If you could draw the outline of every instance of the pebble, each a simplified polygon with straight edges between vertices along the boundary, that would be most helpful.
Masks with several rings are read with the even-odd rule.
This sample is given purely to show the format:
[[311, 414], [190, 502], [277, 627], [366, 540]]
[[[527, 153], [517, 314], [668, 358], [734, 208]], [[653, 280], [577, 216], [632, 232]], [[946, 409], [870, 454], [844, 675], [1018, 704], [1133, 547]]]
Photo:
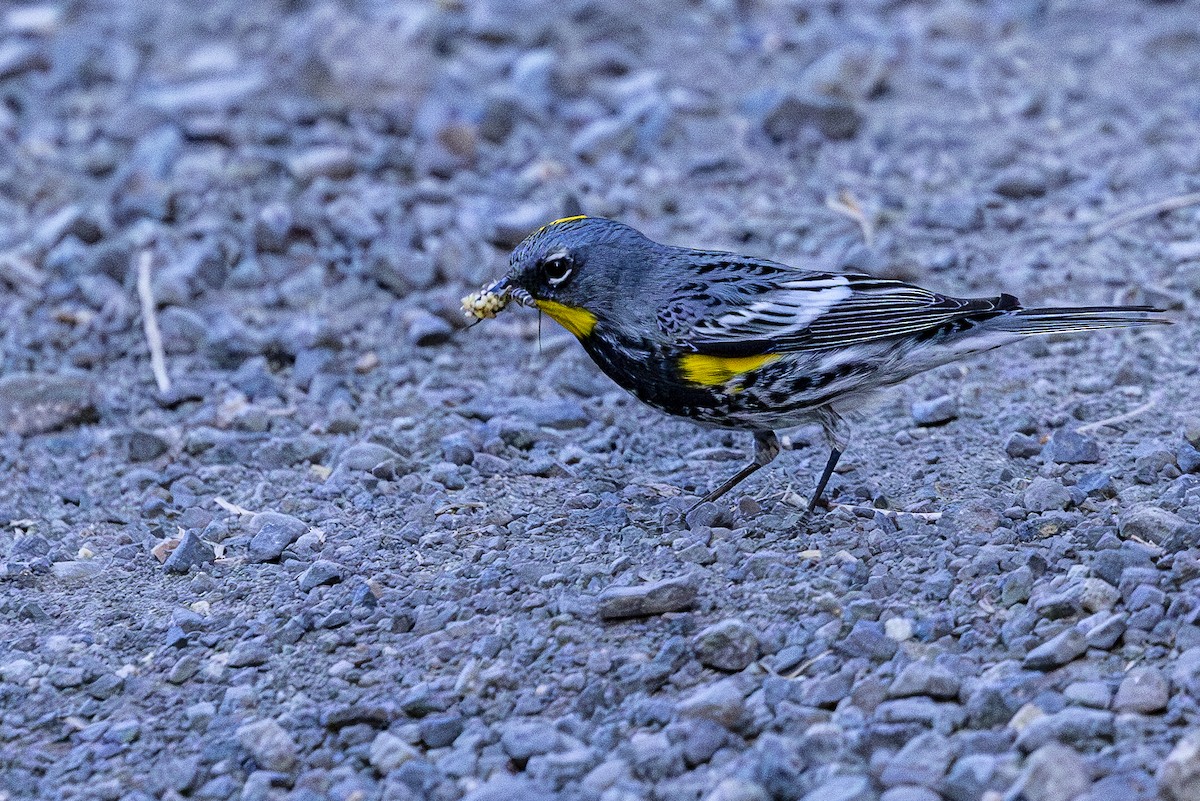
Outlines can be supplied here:
[[354, 154], [348, 147], [333, 145], [314, 147], [301, 151], [289, 159], [287, 165], [290, 172], [300, 181], [310, 181], [320, 177], [339, 179], [349, 177], [355, 170]]
[[806, 129], [812, 129], [829, 139], [849, 139], [855, 136], [863, 121], [862, 117], [853, 105], [844, 100], [809, 94], [784, 93], [771, 102], [762, 119], [762, 128], [769, 138], [778, 143], [794, 139]]
[[1073, 801], [1088, 790], [1092, 784], [1087, 767], [1078, 753], [1072, 749], [1057, 743], [1049, 743], [1039, 748], [1028, 757], [1025, 767], [1009, 795], [1013, 798], [1022, 798], [1028, 801]]
[[880, 797], [879, 801], [942, 801], [942, 797], [937, 793], [927, 787], [915, 786], [896, 786], [885, 791]]
[[506, 724], [500, 738], [501, 745], [507, 755], [521, 764], [533, 756], [549, 753], [558, 749], [560, 745], [560, 735], [549, 722], [537, 720], [513, 721]]
[[351, 470], [368, 471], [389, 460], [398, 458], [398, 454], [388, 447], [372, 442], [360, 442], [351, 446], [341, 453], [337, 460], [337, 464]]
[[380, 731], [371, 743], [370, 761], [373, 768], [385, 775], [395, 770], [409, 760], [420, 757], [420, 752], [389, 731]]
[[307, 592], [319, 586], [334, 584], [343, 581], [344, 571], [342, 566], [329, 560], [319, 559], [311, 564], [297, 579], [301, 591]]
[[1115, 729], [1115, 715], [1108, 711], [1069, 706], [1060, 711], [1035, 718], [1024, 725], [1019, 731], [1016, 744], [1025, 751], [1032, 751], [1051, 741], [1055, 741], [1086, 748], [1099, 741], [1111, 740]]
[[26, 436], [54, 431], [91, 420], [95, 413], [94, 400], [98, 389], [91, 378], [73, 375], [58, 375], [27, 373], [11, 373], [0, 378], [0, 432]]
[[610, 587], [602, 592], [599, 599], [599, 614], [602, 619], [610, 620], [686, 611], [695, 605], [699, 589], [691, 577], [678, 577], [632, 587]]
[[289, 515], [270, 512], [256, 514], [249, 526], [252, 536], [249, 545], [249, 559], [253, 562], [265, 562], [277, 560], [286, 548], [307, 531], [308, 526], [301, 521]]
[[935, 732], [926, 732], [911, 739], [889, 760], [880, 777], [883, 786], [892, 787], [899, 785], [916, 785], [933, 788], [939, 784], [956, 755], [954, 746], [949, 739]]
[[1013, 432], [1005, 443], [1005, 451], [1012, 458], [1029, 458], [1042, 452], [1043, 444], [1037, 437], [1031, 436], [1018, 432]]
[[453, 328], [443, 319], [427, 312], [422, 312], [414, 315], [409, 324], [407, 331], [407, 339], [410, 344], [420, 347], [431, 347], [444, 344], [449, 341], [453, 333]]
[[1173, 748], [1157, 769], [1156, 776], [1163, 801], [1193, 801], [1200, 798], [1200, 730], [1193, 730], [1179, 739]]
[[1121, 516], [1118, 529], [1122, 537], [1139, 539], [1158, 545], [1162, 545], [1178, 533], [1186, 531], [1189, 525], [1187, 521], [1178, 515], [1154, 505], [1142, 505], [1131, 510]]
[[744, 779], [729, 777], [721, 780], [702, 801], [771, 801], [770, 797], [760, 784]]
[[746, 711], [744, 693], [733, 678], [723, 680], [711, 685], [700, 687], [685, 698], [677, 705], [680, 718], [697, 718], [711, 721], [727, 728], [733, 728], [740, 722]]
[[1095, 439], [1071, 429], [1059, 429], [1054, 434], [1043, 450], [1044, 457], [1049, 461], [1062, 464], [1074, 464], [1095, 463], [1100, 461], [1100, 452], [1098, 443]]
[[952, 699], [957, 697], [960, 689], [960, 679], [951, 671], [926, 661], [916, 661], [905, 666], [896, 677], [888, 688], [888, 696], [894, 698], [916, 696], [927, 696], [939, 699]]
[[239, 641], [230, 652], [227, 664], [231, 667], [254, 667], [266, 664], [270, 657], [270, 652], [265, 641], [261, 639], [256, 638]]
[[1137, 667], [1130, 670], [1120, 684], [1112, 705], [1116, 711], [1147, 714], [1165, 711], [1170, 699], [1170, 687], [1166, 677], [1157, 667]]
[[33, 675], [35, 668], [34, 663], [29, 660], [22, 658], [17, 658], [0, 665], [0, 679], [8, 683], [18, 685], [24, 684]]
[[236, 730], [237, 740], [253, 757], [258, 766], [264, 769], [284, 773], [290, 772], [297, 765], [298, 755], [298, 748], [292, 737], [276, 720], [264, 719], [245, 723]]
[[1067, 664], [1085, 653], [1087, 649], [1086, 635], [1074, 627], [1067, 629], [1030, 651], [1023, 660], [1023, 664], [1026, 668], [1038, 670], [1050, 670]]
[[212, 547], [203, 541], [200, 534], [192, 529], [184, 531], [179, 543], [166, 559], [163, 565], [164, 573], [185, 574], [192, 568], [213, 562], [215, 558], [215, 553]]
[[935, 426], [947, 423], [957, 418], [959, 414], [959, 406], [957, 396], [945, 395], [933, 399], [920, 401], [913, 403], [911, 411], [914, 422], [921, 426]]
[[734, 672], [742, 670], [752, 663], [758, 657], [759, 643], [757, 635], [747, 624], [738, 619], [727, 619], [703, 629], [693, 640], [693, 646], [698, 660], [705, 666], [724, 671]]
[[802, 801], [873, 801], [875, 796], [867, 777], [858, 775], [834, 776], [802, 796]]
[[899, 646], [895, 640], [887, 636], [883, 625], [877, 621], [857, 620], [849, 634], [834, 646], [838, 651], [852, 657], [863, 657], [884, 662], [894, 656]]
[[1042, 477], [1037, 477], [1030, 482], [1023, 495], [1023, 506], [1031, 512], [1041, 512], [1065, 509], [1071, 504], [1071, 496], [1068, 490], [1058, 481]]

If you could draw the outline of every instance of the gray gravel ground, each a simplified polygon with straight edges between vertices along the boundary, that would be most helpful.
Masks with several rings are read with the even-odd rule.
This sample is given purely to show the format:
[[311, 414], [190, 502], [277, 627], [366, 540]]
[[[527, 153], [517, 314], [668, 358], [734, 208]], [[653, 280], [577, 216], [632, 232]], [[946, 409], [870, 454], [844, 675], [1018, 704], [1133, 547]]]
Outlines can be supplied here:
[[[1195, 801], [1200, 798], [1200, 204], [1119, 219], [1119, 212], [1200, 190], [1200, 5], [1195, 2], [832, 2], [447, 0], [442, 3], [52, 0], [0, 7], [0, 799], [147, 799], [733, 801]], [[1030, 303], [1159, 303], [1176, 326], [1030, 343], [910, 381], [864, 414], [832, 490], [842, 507], [802, 527], [799, 508], [824, 457], [811, 430], [792, 432], [793, 451], [739, 489], [743, 495], [679, 520], [678, 507], [734, 470], [749, 449], [743, 435], [703, 430], [642, 408], [603, 378], [568, 335], [519, 311], [464, 332], [457, 298], [502, 272], [507, 248], [561, 211], [570, 193], [591, 213], [620, 217], [660, 240], [903, 277], [956, 293], [1014, 292]], [[171, 389], [155, 387], [136, 285], [140, 254], [149, 255]]]

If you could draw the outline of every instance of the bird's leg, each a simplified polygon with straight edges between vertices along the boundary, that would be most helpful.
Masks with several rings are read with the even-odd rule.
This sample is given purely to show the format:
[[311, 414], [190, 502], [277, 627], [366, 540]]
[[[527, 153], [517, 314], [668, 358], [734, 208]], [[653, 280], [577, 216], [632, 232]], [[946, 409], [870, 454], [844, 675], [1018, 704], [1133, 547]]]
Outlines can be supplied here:
[[823, 407], [818, 410], [819, 420], [822, 426], [825, 437], [831, 448], [830, 454], [804, 514], [805, 518], [814, 511], [817, 506], [821, 504], [821, 497], [836, 466], [848, 443], [848, 427], [842, 417], [829, 407]]
[[780, 443], [774, 432], [770, 431], [755, 431], [754, 436], [754, 452], [752, 461], [721, 485], [707, 494], [691, 507], [690, 511], [707, 502], [715, 501], [724, 495], [748, 477], [774, 460], [781, 450]]

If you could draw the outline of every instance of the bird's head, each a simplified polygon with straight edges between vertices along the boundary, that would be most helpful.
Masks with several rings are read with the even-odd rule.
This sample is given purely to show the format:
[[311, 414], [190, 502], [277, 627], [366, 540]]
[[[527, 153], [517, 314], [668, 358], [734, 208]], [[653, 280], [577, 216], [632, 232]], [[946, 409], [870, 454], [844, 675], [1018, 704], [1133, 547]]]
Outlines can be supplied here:
[[630, 274], [654, 245], [636, 230], [622, 223], [599, 217], [575, 216], [556, 220], [537, 230], [518, 245], [511, 255], [509, 271], [495, 290], [507, 290], [513, 299], [539, 309], [578, 337], [586, 338], [617, 304], [628, 301], [622, 294], [632, 291], [636, 282]]

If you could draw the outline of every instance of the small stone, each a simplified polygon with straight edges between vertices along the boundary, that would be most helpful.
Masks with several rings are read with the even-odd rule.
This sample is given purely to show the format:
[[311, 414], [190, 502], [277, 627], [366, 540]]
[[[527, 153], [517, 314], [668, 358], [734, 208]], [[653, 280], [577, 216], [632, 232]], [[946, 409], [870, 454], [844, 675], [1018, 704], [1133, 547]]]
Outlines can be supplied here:
[[720, 781], [708, 795], [704, 796], [704, 801], [770, 801], [770, 797], [760, 784], [743, 779], [735, 778], [725, 778]]
[[958, 759], [950, 771], [943, 784], [945, 796], [951, 801], [979, 801], [989, 787], [996, 768], [997, 758], [989, 754], [968, 754]]
[[936, 398], [913, 403], [911, 411], [914, 422], [921, 426], [935, 426], [947, 423], [957, 418], [959, 413], [958, 399], [954, 396], [945, 395]]
[[1018, 730], [1017, 745], [1025, 751], [1032, 751], [1052, 741], [1056, 741], [1081, 747], [1089, 747], [1098, 741], [1111, 739], [1115, 730], [1115, 714], [1109, 711], [1070, 706], [1052, 714], [1041, 714], [1037, 707], [1028, 705], [1039, 714]]
[[452, 713], [444, 713], [427, 716], [420, 721], [418, 729], [423, 743], [430, 748], [441, 748], [451, 745], [464, 730], [464, 721], [460, 715]]
[[1158, 668], [1152, 667], [1139, 667], [1130, 670], [1122, 681], [1113, 702], [1113, 708], [1119, 712], [1130, 712], [1146, 714], [1164, 711], [1170, 699], [1169, 681]]
[[900, 785], [919, 785], [925, 787], [934, 787], [938, 785], [955, 757], [955, 749], [949, 739], [935, 732], [927, 732], [910, 739], [888, 762], [880, 778], [882, 784], [889, 787]]
[[313, 562], [298, 578], [298, 583], [301, 590], [307, 592], [318, 586], [335, 584], [343, 580], [343, 570], [342, 566], [327, 560], [320, 559]]
[[389, 460], [397, 458], [398, 454], [390, 448], [373, 442], [362, 442], [351, 446], [341, 453], [338, 459], [337, 464], [351, 470], [368, 471]]
[[1042, 451], [1043, 443], [1036, 437], [1017, 432], [1013, 432], [1005, 443], [1005, 451], [1012, 458], [1028, 458], [1038, 454]]
[[308, 526], [296, 518], [289, 515], [270, 512], [256, 514], [249, 525], [252, 536], [249, 546], [249, 557], [252, 562], [265, 562], [277, 560], [285, 549], [307, 530]]
[[231, 651], [227, 663], [229, 667], [254, 667], [263, 665], [269, 660], [270, 654], [265, 641], [256, 638], [238, 642]]
[[909, 664], [902, 669], [888, 689], [888, 696], [894, 698], [916, 696], [927, 696], [940, 699], [952, 699], [957, 697], [960, 687], [960, 680], [953, 672], [929, 662], [917, 661]]
[[832, 777], [803, 796], [802, 801], [874, 801], [874, 793], [871, 789], [869, 780], [866, 776], [852, 775]]
[[1079, 602], [1083, 609], [1090, 613], [1094, 613], [1111, 610], [1120, 598], [1119, 590], [1100, 578], [1090, 577], [1084, 580], [1080, 593]]
[[763, 130], [774, 142], [782, 142], [796, 138], [804, 129], [815, 129], [828, 139], [846, 139], [854, 137], [862, 123], [862, 117], [852, 104], [843, 99], [826, 97], [810, 94], [801, 95], [786, 93], [775, 99], [762, 119]]
[[698, 689], [678, 704], [678, 711], [681, 718], [698, 718], [712, 721], [728, 728], [736, 726], [745, 714], [744, 694], [735, 679], [730, 678]]
[[1006, 608], [1029, 600], [1035, 578], [1031, 569], [1028, 565], [1022, 565], [1010, 573], [1003, 579], [1001, 587], [1001, 602]]
[[535, 756], [549, 753], [559, 748], [560, 736], [556, 729], [547, 722], [535, 720], [519, 720], [506, 725], [500, 739], [500, 743], [505, 752], [514, 760], [523, 763]]
[[212, 547], [203, 541], [197, 531], [190, 529], [185, 531], [178, 544], [165, 561], [163, 567], [165, 573], [186, 574], [191, 568], [213, 562], [215, 558], [215, 553]]
[[1079, 705], [1097, 709], [1107, 709], [1112, 698], [1112, 694], [1107, 684], [1100, 681], [1083, 681], [1070, 683], [1063, 691], [1064, 696], [1069, 702]]
[[1030, 651], [1022, 661], [1025, 668], [1040, 670], [1049, 670], [1067, 664], [1085, 653], [1087, 649], [1086, 636], [1075, 627], [1071, 627]]
[[0, 677], [4, 682], [18, 685], [23, 684], [33, 675], [36, 666], [29, 660], [21, 658], [17, 658], [0, 665]]
[[863, 657], [884, 662], [894, 656], [899, 647], [897, 642], [887, 636], [882, 625], [876, 621], [858, 620], [845, 638], [835, 644], [835, 649], [851, 657]]
[[927, 787], [904, 785], [893, 787], [887, 790], [879, 797], [879, 801], [942, 801], [942, 796]]
[[756, 633], [746, 624], [739, 619], [728, 619], [712, 625], [703, 630], [694, 638], [693, 643], [697, 658], [703, 665], [719, 670], [734, 672], [744, 669], [758, 657], [759, 643]]
[[993, 191], [1005, 198], [1014, 199], [1019, 199], [1031, 197], [1040, 197], [1046, 193], [1048, 189], [1046, 177], [1042, 172], [1028, 167], [1016, 166], [1004, 170], [997, 177], [993, 185]]
[[97, 389], [92, 379], [83, 376], [24, 373], [13, 373], [0, 378], [0, 433], [8, 432], [23, 436], [51, 432], [95, 418], [94, 400]]
[[298, 748], [290, 734], [275, 720], [266, 719], [247, 723], [239, 727], [236, 732], [237, 740], [253, 757], [258, 766], [264, 769], [284, 773], [290, 772], [297, 762]]
[[1096, 440], [1074, 430], [1066, 429], [1057, 430], [1042, 452], [1048, 460], [1057, 463], [1073, 464], [1094, 463], [1100, 461], [1100, 453], [1099, 446]]
[[406, 762], [419, 757], [420, 753], [414, 747], [395, 735], [387, 731], [382, 731], [376, 736], [371, 745], [369, 755], [370, 763], [380, 775], [385, 775], [398, 768]]
[[1023, 495], [1023, 504], [1026, 509], [1033, 512], [1041, 512], [1064, 509], [1071, 504], [1071, 497], [1069, 491], [1058, 481], [1042, 477], [1037, 477], [1029, 484]]
[[1192, 731], [1181, 738], [1156, 771], [1156, 778], [1164, 801], [1193, 801], [1200, 798], [1200, 731]]
[[169, 443], [164, 439], [155, 433], [148, 431], [134, 430], [127, 436], [127, 450], [129, 461], [138, 462], [150, 461], [159, 457], [169, 449]]
[[1161, 545], [1173, 536], [1182, 531], [1188, 526], [1188, 521], [1173, 513], [1154, 505], [1142, 505], [1123, 515], [1119, 523], [1119, 533], [1126, 539], [1135, 538], [1157, 545]]
[[333, 145], [312, 147], [298, 153], [288, 161], [288, 170], [300, 181], [310, 181], [319, 177], [324, 177], [337, 179], [349, 177], [354, 171], [355, 165], [352, 151], [346, 147]]
[[415, 314], [408, 327], [407, 338], [410, 344], [420, 347], [429, 347], [443, 344], [449, 341], [454, 329], [444, 320], [438, 316], [425, 312]]
[[602, 592], [599, 599], [599, 614], [602, 619], [610, 620], [686, 611], [695, 605], [699, 588], [690, 577], [679, 577], [633, 587], [611, 587]]
[[1091, 781], [1087, 768], [1079, 754], [1069, 747], [1056, 743], [1050, 743], [1043, 746], [1028, 757], [1024, 771], [1015, 783], [1020, 789], [1020, 796], [1028, 801], [1072, 801], [1087, 791], [1091, 786]]
[[1126, 631], [1128, 618], [1125, 613], [1109, 616], [1089, 627], [1085, 634], [1085, 640], [1087, 647], [1105, 650], [1111, 649]]

